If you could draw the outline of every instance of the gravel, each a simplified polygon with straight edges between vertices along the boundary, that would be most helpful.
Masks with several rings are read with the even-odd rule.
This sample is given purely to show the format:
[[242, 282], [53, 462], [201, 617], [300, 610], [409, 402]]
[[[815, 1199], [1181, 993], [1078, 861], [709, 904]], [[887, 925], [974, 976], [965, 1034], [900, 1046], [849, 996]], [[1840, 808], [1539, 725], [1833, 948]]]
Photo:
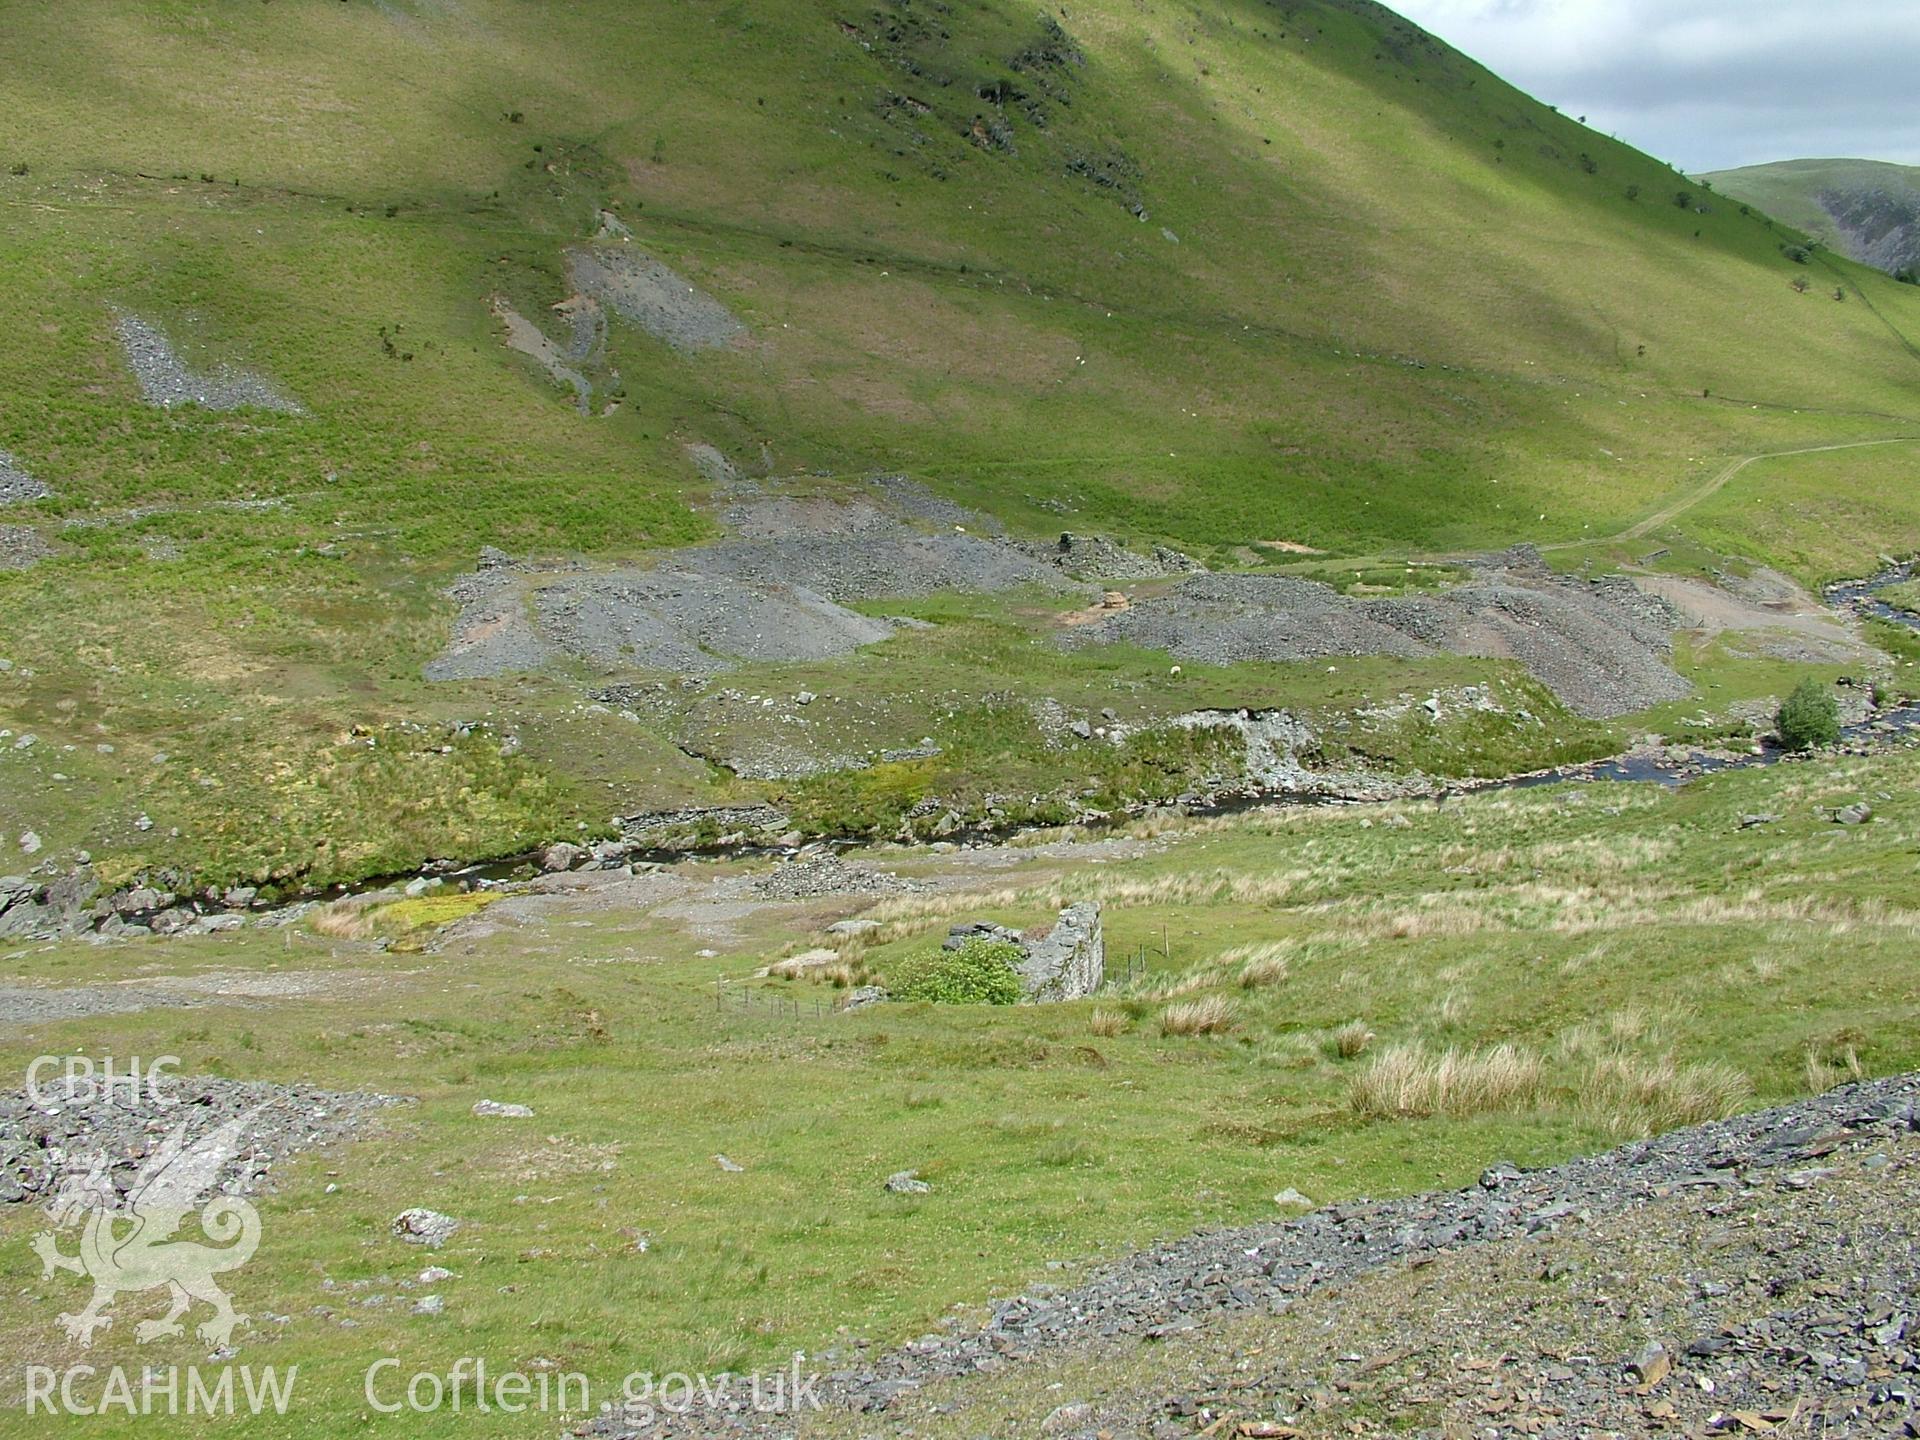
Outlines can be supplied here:
[[404, 1102], [385, 1095], [325, 1091], [303, 1086], [168, 1075], [158, 1081], [159, 1100], [144, 1086], [137, 1096], [80, 1082], [71, 1088], [54, 1075], [41, 1079], [36, 1097], [22, 1089], [0, 1097], [0, 1204], [38, 1200], [58, 1187], [68, 1162], [104, 1152], [113, 1157], [111, 1177], [119, 1192], [127, 1192], [142, 1159], [183, 1121], [187, 1123], [189, 1144], [245, 1114], [244, 1145], [225, 1162], [215, 1183], [224, 1193], [249, 1193], [267, 1184], [275, 1167], [301, 1151], [351, 1138], [384, 1108]]
[[177, 355], [170, 341], [157, 327], [125, 311], [115, 311], [115, 325], [129, 365], [148, 403], [165, 408], [190, 404], [218, 412], [254, 408], [290, 414], [305, 414], [304, 407], [281, 393], [267, 380], [256, 373], [225, 365], [206, 375], [193, 371]]
[[739, 661], [821, 660], [840, 656], [893, 635], [893, 624], [853, 612], [806, 587], [771, 579], [735, 579], [667, 568], [568, 578], [536, 589], [534, 600], [539, 630], [568, 654], [603, 665], [631, 665], [708, 675]]
[[919, 482], [904, 474], [882, 474], [870, 478], [867, 484], [898, 512], [913, 519], [998, 537], [1005, 528], [997, 517], [966, 507], [938, 495]]
[[129, 1013], [159, 1007], [190, 1007], [218, 1002], [214, 999], [185, 992], [116, 984], [58, 987], [0, 986], [0, 1025], [26, 1025], [73, 1018]]
[[786, 582], [812, 590], [836, 602], [924, 595], [948, 591], [992, 592], [1032, 585], [1055, 590], [1070, 586], [1060, 572], [1006, 544], [964, 533], [929, 534], [882, 515], [850, 531], [790, 535], [783, 538], [729, 541], [676, 553], [676, 564], [701, 573], [763, 583]]
[[25, 569], [54, 554], [52, 548], [36, 529], [28, 526], [0, 525], [0, 570], [14, 570]]
[[569, 281], [575, 290], [678, 350], [689, 351], [726, 347], [746, 337], [746, 329], [726, 308], [665, 265], [629, 245], [616, 243], [577, 247], [567, 252]]
[[1677, 618], [1669, 605], [1619, 578], [1581, 581], [1495, 565], [1470, 583], [1430, 596], [1365, 600], [1349, 598], [1321, 583], [1285, 577], [1202, 575], [1187, 579], [1166, 596], [1138, 601], [1131, 608], [1068, 632], [1062, 642], [1071, 646], [1119, 642], [1168, 651], [1178, 658], [1219, 664], [1253, 660], [1292, 661], [1375, 655], [1414, 657], [1443, 653], [1516, 660], [1578, 714], [1605, 719], [1689, 695], [1692, 687], [1671, 667], [1671, 634]]
[[[1808, 1394], [1828, 1410], [1872, 1417], [1840, 1433], [1913, 1434], [1886, 1425], [1918, 1418], [1920, 1246], [1910, 1220], [1920, 1187], [1920, 1074], [1843, 1087], [1787, 1106], [1682, 1130], [1539, 1172], [1496, 1164], [1465, 1190], [1332, 1205], [1296, 1218], [1196, 1234], [1131, 1255], [1068, 1289], [1041, 1288], [993, 1303], [983, 1326], [928, 1335], [884, 1355], [826, 1353], [820, 1395], [829, 1410], [878, 1412], [899, 1406], [895, 1429], [927, 1418], [911, 1397], [927, 1385], [1027, 1364], [1054, 1365], [1072, 1375], [1141, 1343], [1220, 1335], [1222, 1352], [1242, 1356], [1240, 1321], [1301, 1314], [1299, 1345], [1336, 1346], [1347, 1376], [1385, 1371], [1424, 1344], [1440, 1349], [1429, 1378], [1486, 1395], [1486, 1373], [1457, 1365], [1473, 1333], [1427, 1286], [1419, 1300], [1375, 1291], [1342, 1332], [1328, 1336], [1325, 1309], [1373, 1284], [1406, 1287], [1429, 1266], [1487, 1264], [1519, 1252], [1536, 1280], [1569, 1277], [1549, 1247], [1584, 1245], [1587, 1258], [1559, 1343], [1530, 1344], [1531, 1304], [1482, 1282], [1464, 1285], [1465, 1305], [1480, 1304], [1486, 1354], [1524, 1357], [1528, 1370], [1511, 1381], [1543, 1413], [1557, 1385], [1566, 1398], [1533, 1434], [1646, 1433], [1646, 1416], [1625, 1417], [1652, 1392], [1636, 1393], [1617, 1343], [1624, 1318], [1661, 1316], [1670, 1357], [1691, 1345], [1703, 1354], [1674, 1362], [1714, 1379], [1714, 1390], [1671, 1384], [1662, 1396], [1701, 1415], [1770, 1408]], [[1233, 1433], [1199, 1397], [1158, 1393], [1097, 1417], [1112, 1437]], [[603, 1435], [793, 1434], [786, 1417], [701, 1412], [698, 1427], [635, 1429], [616, 1418], [601, 1422]], [[1301, 1368], [1275, 1346], [1269, 1395], [1234, 1377], [1239, 1405], [1300, 1404]], [[1693, 1216], [1713, 1234], [1661, 1254], [1634, 1248]], [[1610, 1407], [1619, 1429], [1591, 1428]], [[1371, 1347], [1351, 1340], [1358, 1327], [1373, 1332]], [[1383, 1397], [1403, 1407], [1411, 1403], [1402, 1388]], [[943, 1386], [938, 1411], [959, 1408]], [[1684, 1286], [1665, 1266], [1691, 1271]], [[1578, 1367], [1567, 1357], [1595, 1346]]]
[[0, 506], [31, 501], [47, 497], [51, 492], [45, 485], [25, 470], [15, 456], [4, 449], [0, 449]]
[[563, 346], [552, 341], [536, 323], [519, 313], [505, 298], [496, 295], [491, 302], [492, 313], [503, 326], [506, 346], [540, 365], [552, 380], [573, 390], [577, 412], [584, 416], [590, 413], [594, 390], [592, 382], [576, 366], [593, 358], [599, 348], [599, 335], [592, 318], [598, 315], [598, 306], [584, 299], [570, 309], [569, 321], [569, 342]]
[[788, 901], [845, 895], [902, 893], [924, 888], [892, 873], [845, 863], [836, 856], [829, 854], [794, 861], [780, 866], [768, 874], [753, 881], [749, 889], [759, 898]]
[[1202, 573], [1205, 568], [1194, 558], [1165, 545], [1156, 545], [1145, 556], [1102, 536], [1065, 534], [1053, 542], [1016, 542], [1019, 550], [1078, 579], [1103, 582]]

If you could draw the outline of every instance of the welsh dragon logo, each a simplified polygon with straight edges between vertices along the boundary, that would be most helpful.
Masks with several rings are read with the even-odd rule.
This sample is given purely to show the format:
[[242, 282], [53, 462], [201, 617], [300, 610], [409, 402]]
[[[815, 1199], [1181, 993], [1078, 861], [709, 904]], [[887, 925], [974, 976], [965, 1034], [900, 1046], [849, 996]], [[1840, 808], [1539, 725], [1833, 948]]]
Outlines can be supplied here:
[[[259, 1245], [260, 1221], [253, 1204], [237, 1196], [215, 1193], [199, 1211], [199, 1226], [213, 1245], [172, 1238], [219, 1176], [222, 1166], [242, 1148], [245, 1128], [258, 1111], [248, 1111], [189, 1145], [187, 1123], [172, 1128], [145, 1160], [122, 1201], [110, 1177], [111, 1159], [103, 1150], [76, 1157], [46, 1208], [55, 1229], [38, 1234], [31, 1244], [43, 1263], [43, 1279], [62, 1269], [91, 1278], [95, 1289], [85, 1309], [57, 1317], [69, 1337], [84, 1347], [114, 1320], [108, 1309], [119, 1296], [166, 1287], [171, 1301], [165, 1316], [140, 1321], [134, 1332], [139, 1343], [183, 1334], [182, 1318], [196, 1300], [212, 1306], [215, 1313], [195, 1328], [200, 1339], [215, 1347], [228, 1344], [235, 1326], [246, 1320], [214, 1278], [242, 1267]], [[68, 1256], [59, 1250], [58, 1231], [79, 1226], [78, 1254]]]

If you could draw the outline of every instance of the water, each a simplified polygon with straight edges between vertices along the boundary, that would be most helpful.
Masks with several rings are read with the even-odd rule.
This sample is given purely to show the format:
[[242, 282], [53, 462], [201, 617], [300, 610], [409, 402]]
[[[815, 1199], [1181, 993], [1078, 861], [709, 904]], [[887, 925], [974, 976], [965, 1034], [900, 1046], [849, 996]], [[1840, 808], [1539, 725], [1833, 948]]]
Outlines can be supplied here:
[[[1521, 788], [1575, 781], [1651, 782], [1676, 787], [1706, 773], [1774, 764], [1790, 754], [1773, 742], [1763, 742], [1756, 754], [1727, 756], [1698, 753], [1682, 758], [1635, 755], [1591, 765], [1574, 766], [1494, 783], [1498, 786]], [[1866, 578], [1829, 585], [1823, 593], [1830, 606], [1864, 617], [1870, 616], [1920, 632], [1920, 617], [1877, 598], [1879, 592], [1912, 579], [1916, 562], [1909, 560]], [[1920, 731], [1920, 704], [1880, 712], [1865, 721], [1843, 727], [1841, 745], [1880, 739]]]

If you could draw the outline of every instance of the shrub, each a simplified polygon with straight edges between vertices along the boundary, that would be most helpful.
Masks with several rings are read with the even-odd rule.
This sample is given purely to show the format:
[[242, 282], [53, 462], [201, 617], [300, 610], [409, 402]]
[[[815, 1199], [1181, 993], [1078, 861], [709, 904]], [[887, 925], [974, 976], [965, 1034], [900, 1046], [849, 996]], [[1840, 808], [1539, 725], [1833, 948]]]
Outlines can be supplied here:
[[1189, 1036], [1222, 1034], [1232, 1029], [1237, 1019], [1237, 1009], [1231, 1001], [1219, 996], [1210, 996], [1170, 1005], [1160, 1015], [1160, 1029], [1163, 1036]]
[[975, 939], [954, 950], [938, 949], [911, 955], [894, 964], [888, 971], [888, 988], [897, 1000], [953, 1004], [1015, 1004], [1022, 998], [1023, 987], [1014, 966], [1022, 957], [1017, 946]]
[[1840, 736], [1837, 702], [1829, 687], [1810, 677], [1798, 684], [1781, 706], [1777, 716], [1776, 725], [1781, 742], [1788, 750], [1800, 751], [1837, 742]]

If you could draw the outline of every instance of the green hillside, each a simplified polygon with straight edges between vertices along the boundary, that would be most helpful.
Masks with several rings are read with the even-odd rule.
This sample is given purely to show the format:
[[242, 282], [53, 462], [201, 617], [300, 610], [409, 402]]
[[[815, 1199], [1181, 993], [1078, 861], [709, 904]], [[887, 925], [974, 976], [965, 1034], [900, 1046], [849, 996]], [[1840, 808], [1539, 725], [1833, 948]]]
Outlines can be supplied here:
[[1708, 174], [1700, 178], [1731, 198], [1757, 207], [1853, 259], [1898, 274], [1912, 273], [1920, 263], [1920, 167], [1865, 160], [1834, 159], [1785, 161]]
[[[0, 771], [0, 806], [54, 852], [230, 879], [352, 876], [447, 853], [503, 852], [644, 806], [750, 795], [663, 737], [583, 709], [583, 676], [552, 674], [434, 686], [421, 679], [453, 616], [442, 590], [482, 549], [614, 559], [717, 533], [689, 444], [714, 445], [750, 472], [825, 486], [893, 470], [995, 514], [1018, 535], [1080, 530], [1179, 543], [1219, 565], [1250, 541], [1283, 540], [1344, 556], [1444, 552], [1610, 535], [1695, 488], [1730, 456], [1920, 433], [1920, 291], [1835, 259], [1806, 294], [1776, 224], [1549, 110], [1365, 0], [1077, 5], [1058, 19], [1015, 1], [529, 6], [498, 0], [76, 4], [7, 7], [8, 100], [0, 119], [0, 445], [53, 493], [0, 515], [34, 565], [0, 572], [0, 726], [39, 743]], [[740, 343], [686, 352], [617, 323], [594, 360], [592, 413], [505, 344], [504, 305], [545, 325], [570, 291], [564, 252], [611, 225], [728, 308], [746, 329]], [[115, 334], [117, 312], [160, 326], [197, 372], [254, 371], [304, 411], [144, 406]], [[1920, 542], [1920, 512], [1894, 495], [1889, 531], [1858, 536], [1862, 557]], [[968, 683], [1009, 617], [996, 611], [943, 675]], [[1064, 684], [1058, 659], [1005, 663], [1048, 684]], [[1151, 657], [1120, 666], [1132, 682], [1165, 669]], [[1090, 664], [1076, 682], [1095, 694], [1113, 674]], [[506, 755], [478, 720], [525, 740]]]

